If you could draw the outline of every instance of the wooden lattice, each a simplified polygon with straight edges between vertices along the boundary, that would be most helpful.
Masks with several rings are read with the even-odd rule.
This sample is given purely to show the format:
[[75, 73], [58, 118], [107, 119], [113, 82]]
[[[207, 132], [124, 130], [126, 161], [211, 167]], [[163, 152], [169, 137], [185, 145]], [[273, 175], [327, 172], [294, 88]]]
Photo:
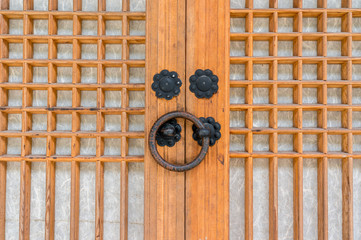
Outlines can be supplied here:
[[[45, 235], [46, 239], [54, 239], [55, 191], [55, 163], [59, 161], [71, 161], [71, 235], [75, 240], [79, 233], [79, 162], [96, 161], [96, 231], [95, 236], [101, 237], [103, 233], [103, 222], [104, 162], [111, 161], [121, 161], [121, 239], [127, 239], [127, 229], [128, 161], [143, 161], [143, 154], [128, 150], [133, 145], [144, 141], [144, 132], [131, 126], [132, 121], [143, 124], [145, 83], [135, 83], [130, 80], [130, 70], [142, 68], [145, 76], [145, 56], [131, 55], [139, 48], [145, 53], [145, 33], [141, 36], [132, 34], [131, 24], [137, 21], [145, 21], [145, 12], [132, 12], [129, 0], [122, 0], [122, 9], [116, 12], [110, 12], [105, 0], [98, 1], [97, 11], [91, 12], [82, 9], [82, 0], [73, 0], [73, 11], [58, 11], [58, 0], [48, 1], [48, 10], [37, 11], [32, 0], [24, 0], [22, 10], [11, 10], [11, 1], [1, 0], [0, 6], [0, 170], [0, 238], [5, 239], [6, 165], [10, 161], [21, 161], [21, 180], [19, 234], [21, 239], [29, 239], [31, 161], [46, 161], [46, 202]], [[84, 83], [81, 77], [92, 69], [97, 71], [94, 83]], [[40, 67], [48, 70], [45, 82], [35, 82], [35, 76]], [[22, 67], [21, 82], [11, 82], [12, 72], [17, 67]], [[12, 20], [22, 20], [23, 29], [19, 34], [9, 26]], [[107, 68], [117, 69], [121, 75], [115, 80], [107, 80]], [[118, 143], [115, 155], [105, 149], [107, 140], [112, 140]], [[59, 71], [70, 69], [70, 81], [60, 81]], [[58, 28], [60, 21], [69, 21], [72, 28], [69, 33]], [[87, 21], [95, 25], [95, 33], [87, 33], [82, 25]], [[108, 116], [115, 116], [115, 122], [119, 124], [115, 129], [107, 127]], [[14, 114], [20, 114], [21, 123], [15, 129], [11, 127]], [[40, 46], [47, 47], [48, 55], [43, 59], [39, 59], [38, 51]], [[93, 129], [83, 128], [82, 117], [92, 120]], [[59, 125], [60, 120], [72, 123], [70, 129], [62, 129]], [[33, 152], [33, 144], [43, 144], [44, 152]], [[48, 27], [45, 33], [38, 33], [36, 29], [47, 23]], [[67, 150], [62, 152], [57, 148], [60, 142], [66, 142]], [[46, 96], [44, 105], [38, 104], [40, 93]], [[14, 151], [8, 149], [8, 143], [17, 143], [15, 146], [20, 148]], [[14, 44], [22, 45], [23, 52], [15, 52]], [[92, 152], [82, 148], [82, 144], [90, 146], [97, 151]], [[65, 52], [70, 50], [70, 56], [64, 59]], [[13, 100], [20, 96], [20, 105]], [[118, 53], [113, 49], [120, 46]], [[107, 56], [109, 49], [111, 56]]]
[[[305, 158], [318, 158], [317, 186], [318, 192], [318, 239], [327, 239], [328, 230], [327, 195], [327, 175], [328, 159], [335, 158], [342, 158], [342, 231], [343, 239], [351, 239], [353, 233], [352, 202], [352, 173], [353, 159], [361, 156], [357, 146], [361, 132], [359, 127], [360, 117], [360, 107], [357, 95], [361, 86], [360, 75], [361, 60], [356, 46], [360, 40], [359, 22], [361, 10], [351, 8], [352, 0], [340, 1], [340, 8], [330, 8], [326, 0], [317, 0], [313, 8], [306, 8], [301, 0], [293, 2], [293, 8], [279, 8], [280, 1], [270, 1], [269, 6], [258, 8], [253, 0], [245, 0], [245, 9], [230, 9], [231, 23], [231, 51], [244, 46], [244, 50], [230, 57], [230, 88], [235, 92], [234, 101], [230, 103], [231, 119], [231, 140], [245, 143], [241, 146], [234, 147], [230, 153], [230, 158], [245, 158], [245, 239], [253, 239], [253, 198], [258, 197], [253, 195], [253, 162], [260, 158], [269, 158], [269, 239], [277, 239], [278, 233], [278, 195], [278, 158], [293, 158], [293, 217], [294, 239], [303, 239], [303, 162]], [[294, 142], [292, 149], [283, 150], [279, 148], [285, 135], [291, 136], [286, 141]], [[286, 78], [280, 74], [286, 64], [292, 69]], [[268, 21], [268, 29], [259, 29], [260, 21]], [[267, 139], [266, 147], [257, 148], [261, 138]], [[258, 119], [263, 118], [266, 124], [255, 125], [256, 114]], [[330, 25], [331, 20], [339, 19], [339, 25]], [[287, 90], [289, 98], [285, 100], [280, 98]], [[336, 139], [338, 145], [336, 149], [329, 145]], [[292, 50], [285, 53], [287, 42]], [[307, 145], [315, 143], [314, 149], [309, 149]], [[260, 96], [268, 100], [259, 102]], [[240, 121], [232, 123], [232, 117]], [[260, 0], [256, 4], [264, 4]], [[262, 76], [262, 68], [266, 69]], [[288, 118], [292, 120], [285, 123]]]

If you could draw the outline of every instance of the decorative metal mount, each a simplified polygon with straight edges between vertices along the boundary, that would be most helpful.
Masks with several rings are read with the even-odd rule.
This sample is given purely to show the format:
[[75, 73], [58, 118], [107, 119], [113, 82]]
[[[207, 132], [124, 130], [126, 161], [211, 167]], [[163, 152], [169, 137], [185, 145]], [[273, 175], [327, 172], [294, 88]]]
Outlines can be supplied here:
[[210, 139], [210, 146], [213, 146], [216, 142], [221, 136], [220, 130], [222, 126], [211, 117], [206, 118], [202, 117], [198, 119], [204, 124], [204, 125], [206, 129], [200, 129], [196, 126], [193, 124], [192, 128], [193, 130], [193, 139], [198, 142], [199, 145], [202, 146], [202, 140], [204, 136], [208, 135]]
[[214, 76], [212, 71], [208, 69], [204, 70], [200, 69], [196, 70], [195, 74], [190, 77], [190, 83], [191, 83], [190, 87], [190, 91], [194, 93], [195, 94], [197, 98], [211, 98], [218, 90], [218, 84], [217, 86], [218, 80], [218, 78], [215, 74]]
[[160, 126], [159, 130], [156, 134], [156, 140], [159, 146], [164, 146], [173, 147], [177, 141], [178, 142], [181, 138], [181, 137], [180, 133], [182, 129], [180, 125], [178, 124], [176, 119], [174, 118], [175, 119], [171, 119]]
[[182, 84], [181, 80], [178, 78], [178, 74], [174, 71], [170, 72], [167, 70], [162, 70], [159, 74], [155, 74], [153, 78], [153, 83], [151, 87], [155, 92], [157, 97], [160, 98], [164, 98], [167, 100], [171, 100], [174, 96], [178, 96], [180, 92], [180, 88]]
[[[199, 119], [193, 115], [189, 113], [185, 112], [170, 112], [160, 117], [154, 124], [149, 133], [149, 140], [148, 142], [150, 151], [155, 161], [163, 167], [171, 171], [182, 172], [189, 170], [199, 165], [206, 155], [209, 147], [210, 139], [210, 134], [209, 130], [205, 128], [205, 124]], [[162, 158], [157, 149], [156, 138], [161, 127], [166, 123], [171, 120], [177, 118], [183, 118], [191, 121], [195, 124], [196, 128], [201, 129], [200, 132], [203, 137], [202, 143], [202, 147], [200, 152], [196, 158], [190, 162], [188, 161], [183, 161], [187, 163], [181, 165], [175, 164], [168, 162]], [[167, 132], [171, 135], [172, 131], [168, 130], [170, 128], [166, 127], [166, 129], [162, 132]]]

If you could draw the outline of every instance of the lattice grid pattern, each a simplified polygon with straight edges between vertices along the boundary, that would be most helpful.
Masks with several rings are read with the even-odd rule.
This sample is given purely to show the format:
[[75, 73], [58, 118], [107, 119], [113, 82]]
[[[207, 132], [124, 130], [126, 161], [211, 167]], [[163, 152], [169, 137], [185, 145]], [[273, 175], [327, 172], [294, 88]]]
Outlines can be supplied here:
[[360, 207], [352, 202], [353, 183], [359, 181], [354, 177], [359, 175], [359, 165], [361, 132], [360, 128], [361, 118], [360, 98], [361, 82], [361, 2], [348, 0], [288, 1], [289, 0], [269, 1], [248, 0], [240, 1], [232, 0], [231, 4], [230, 21], [230, 137], [230, 193], [231, 205], [230, 233], [231, 239], [311, 239], [341, 239], [354, 234], [354, 238], [361, 236], [358, 230], [352, 228], [353, 221], [358, 222], [358, 218]]
[[[143, 230], [142, 224], [143, 219], [128, 212], [128, 195], [143, 194], [144, 129], [145, 55], [145, 1], [79, 0], [70, 1], [66, 0], [1, 0], [0, 8], [0, 183], [8, 183], [0, 186], [0, 238], [14, 234], [24, 237], [30, 236], [51, 239], [55, 232], [56, 238], [66, 234], [86, 239], [92, 236], [109, 236], [109, 232], [118, 231], [115, 235], [127, 240], [128, 229], [130, 239], [141, 238]], [[62, 220], [55, 207], [63, 201], [61, 194], [69, 196], [68, 215], [69, 224], [64, 229], [59, 225]], [[118, 198], [113, 204], [118, 205], [114, 210], [119, 209], [118, 217], [107, 217], [107, 196]], [[18, 188], [13, 189], [16, 203], [17, 195], [20, 204], [13, 205], [9, 201], [12, 196], [9, 187], [16, 183], [17, 176], [20, 180]], [[143, 201], [129, 203], [129, 210], [139, 211], [143, 214]], [[114, 186], [119, 182], [119, 189], [109, 189], [109, 177], [115, 174]], [[69, 186], [62, 189], [58, 184], [61, 179], [70, 180]], [[128, 181], [140, 186], [128, 192]], [[42, 213], [34, 214], [37, 202], [44, 203], [36, 209], [43, 209]], [[38, 193], [42, 199], [32, 202], [32, 198]], [[33, 225], [34, 220], [41, 221], [40, 226]], [[115, 222], [119, 226], [111, 229], [111, 223]], [[90, 200], [83, 197], [88, 194], [94, 197]], [[94, 217], [85, 216], [87, 212]], [[89, 204], [85, 210], [83, 205]]]

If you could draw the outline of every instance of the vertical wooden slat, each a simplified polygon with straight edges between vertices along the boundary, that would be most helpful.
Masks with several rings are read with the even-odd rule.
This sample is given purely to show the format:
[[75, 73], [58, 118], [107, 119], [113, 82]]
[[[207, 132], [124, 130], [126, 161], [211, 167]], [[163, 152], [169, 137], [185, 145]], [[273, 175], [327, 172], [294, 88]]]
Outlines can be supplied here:
[[55, 223], [55, 170], [55, 162], [49, 161], [48, 160], [46, 167], [46, 205], [45, 226], [45, 238], [46, 240], [50, 240], [54, 239]]
[[293, 214], [294, 214], [293, 218], [294, 224], [294, 235], [293, 235], [295, 240], [303, 240], [303, 159], [304, 158], [301, 157], [294, 159], [293, 168], [293, 190], [294, 188], [293, 195], [293, 201], [294, 209]]
[[328, 238], [328, 193], [327, 189], [328, 165], [328, 161], [327, 157], [323, 157], [318, 159], [317, 166], [318, 170], [317, 171], [317, 178], [318, 192], [317, 199], [318, 205], [317, 203], [318, 215], [318, 239], [321, 240], [327, 240]]
[[278, 158], [276, 157], [272, 157], [274, 158], [270, 158], [269, 165], [269, 239], [272, 240], [277, 240], [278, 238]]
[[342, 239], [345, 240], [352, 240], [353, 238], [353, 182], [353, 158], [349, 157], [350, 158], [346, 158], [342, 159]]
[[5, 161], [1, 161], [0, 164], [0, 239], [5, 239], [5, 226], [6, 208], [6, 170], [7, 164]]
[[70, 218], [70, 238], [71, 240], [75, 240], [79, 239], [79, 204], [80, 182], [80, 163], [72, 160], [71, 165], [71, 206], [70, 211], [71, 209]]
[[121, 203], [120, 210], [120, 240], [127, 240], [128, 238], [128, 163], [127, 163], [123, 161], [121, 164], [121, 183], [120, 188], [121, 186], [120, 193], [120, 205]]
[[103, 238], [103, 225], [104, 205], [104, 163], [97, 160], [96, 165], [96, 183], [95, 204], [95, 239], [100, 240], [104, 239]]
[[245, 240], [253, 240], [253, 158], [249, 157], [250, 158], [246, 158], [245, 165]]
[[22, 240], [27, 240], [29, 239], [30, 231], [30, 203], [31, 181], [31, 162], [23, 161], [21, 163], [21, 168], [20, 172], [21, 176], [20, 181], [20, 199], [19, 220], [19, 239]]
[[[185, 1], [153, 0], [147, 1], [146, 58], [146, 96], [145, 131], [145, 224], [145, 239], [184, 239], [185, 223], [184, 224], [185, 206], [185, 201], [184, 197], [185, 185], [184, 173], [177, 173], [166, 170], [159, 166], [152, 157], [148, 148], [148, 134], [154, 122], [162, 115], [172, 111], [185, 111], [185, 87], [186, 83], [185, 72], [185, 24], [186, 8]], [[183, 83], [178, 96], [168, 101], [164, 99], [158, 99], [151, 87], [153, 76], [164, 69], [171, 71], [176, 71]], [[170, 162], [180, 164], [184, 163], [185, 156], [184, 151], [184, 139], [181, 139], [174, 148], [158, 148], [160, 155]]]

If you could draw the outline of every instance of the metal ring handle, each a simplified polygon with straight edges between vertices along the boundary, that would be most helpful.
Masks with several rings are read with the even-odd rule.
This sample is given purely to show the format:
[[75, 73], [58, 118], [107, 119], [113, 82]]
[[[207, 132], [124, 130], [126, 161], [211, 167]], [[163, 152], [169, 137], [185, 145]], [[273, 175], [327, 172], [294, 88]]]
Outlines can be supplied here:
[[151, 129], [149, 136], [149, 147], [152, 155], [157, 162], [159, 164], [163, 167], [171, 171], [182, 172], [189, 170], [199, 165], [206, 155], [209, 147], [210, 140], [209, 136], [204, 136], [202, 143], [202, 148], [200, 152], [196, 158], [192, 162], [182, 165], [178, 165], [172, 164], [164, 160], [160, 155], [157, 149], [156, 144], [156, 134], [159, 129], [161, 125], [173, 118], [183, 118], [187, 119], [191, 121], [195, 124], [197, 128], [201, 129], [205, 129], [205, 124], [193, 115], [189, 113], [185, 112], [171, 112], [162, 116], [156, 121]]

